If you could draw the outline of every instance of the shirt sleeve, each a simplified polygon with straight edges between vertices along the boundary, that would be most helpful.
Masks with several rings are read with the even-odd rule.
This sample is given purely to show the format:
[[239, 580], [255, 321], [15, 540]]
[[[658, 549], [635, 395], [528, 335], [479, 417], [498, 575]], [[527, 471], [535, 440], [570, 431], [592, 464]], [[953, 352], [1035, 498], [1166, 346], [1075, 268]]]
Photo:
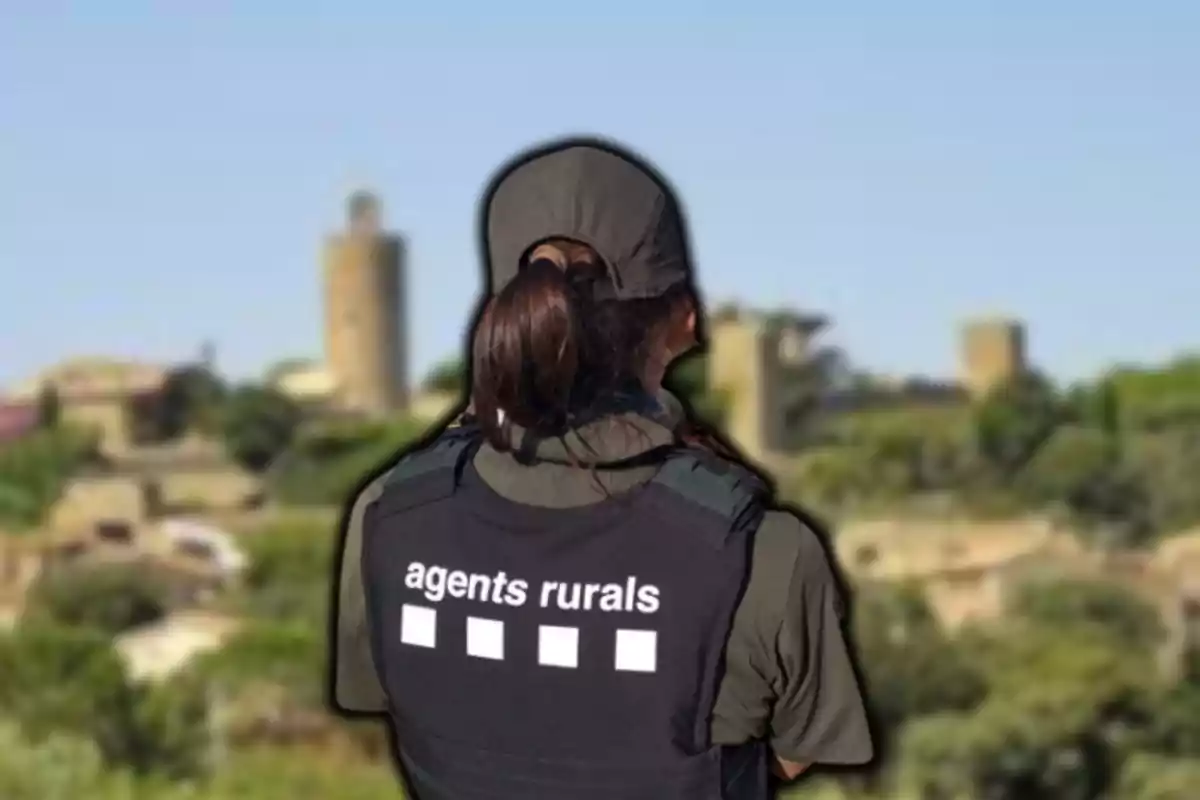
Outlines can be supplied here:
[[771, 717], [771, 744], [776, 755], [791, 762], [841, 765], [866, 763], [874, 756], [864, 701], [844, 633], [844, 601], [829, 558], [815, 532], [793, 517], [801, 539], [787, 594], [787, 600], [775, 645], [778, 667], [778, 691]]
[[386, 711], [385, 695], [375, 667], [370, 645], [368, 614], [361, 565], [362, 552], [363, 520], [367, 506], [380, 496], [386, 475], [382, 476], [366, 486], [355, 501], [345, 522], [342, 556], [334, 613], [333, 668], [333, 701], [337, 710], [345, 712], [376, 713]]

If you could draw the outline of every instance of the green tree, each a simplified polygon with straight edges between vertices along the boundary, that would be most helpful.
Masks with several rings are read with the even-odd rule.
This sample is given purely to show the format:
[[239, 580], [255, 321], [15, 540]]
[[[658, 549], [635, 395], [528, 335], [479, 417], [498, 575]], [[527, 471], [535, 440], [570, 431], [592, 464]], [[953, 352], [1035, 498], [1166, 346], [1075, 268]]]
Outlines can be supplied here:
[[711, 388], [708, 376], [708, 359], [706, 353], [695, 351], [675, 361], [664, 376], [663, 388], [674, 396], [704, 424], [720, 432], [724, 432], [729, 406], [729, 397], [725, 392]]
[[38, 423], [41, 428], [47, 430], [53, 430], [59, 427], [62, 412], [60, 396], [55, 386], [48, 383], [41, 388], [38, 398]]
[[922, 489], [922, 471], [925, 449], [923, 440], [919, 433], [911, 431], [905, 432], [892, 431], [878, 437], [870, 442], [871, 453], [868, 460], [872, 474], [871, 482], [874, 493], [893, 498], [908, 496]]
[[1032, 800], [1098, 800], [1112, 788], [1122, 756], [1136, 739], [1134, 734], [1151, 717], [1157, 682], [1152, 657], [1102, 636], [1015, 624], [990, 634], [985, 652], [989, 686], [988, 700], [973, 713], [948, 715], [915, 723], [905, 734], [901, 746], [903, 788], [919, 797], [952, 800], [962, 797], [1028, 798]]
[[268, 482], [272, 496], [285, 503], [301, 506], [310, 505], [340, 505], [359, 485], [366, 476], [397, 458], [404, 449], [429, 431], [425, 423], [408, 417], [380, 423], [353, 423], [325, 425], [302, 432], [285, 453], [272, 465]]
[[1075, 422], [1083, 427], [1097, 431], [1110, 438], [1117, 439], [1121, 432], [1122, 418], [1119, 394], [1112, 381], [1105, 379], [1093, 385], [1076, 385], [1067, 393], [1066, 404], [1068, 416]]
[[161, 576], [138, 565], [115, 564], [111, 565], [73, 565], [45, 571], [30, 590], [25, 613], [30, 618], [56, 622], [64, 625], [88, 627], [113, 637], [132, 628], [159, 620], [168, 612], [170, 587]]
[[1200, 473], [1200, 426], [1193, 428], [1177, 427], [1154, 433], [1144, 433], [1131, 438], [1127, 448], [1128, 470], [1142, 477], [1148, 507], [1146, 513], [1158, 531], [1165, 533], [1186, 528], [1200, 522], [1200, 493], [1196, 489], [1196, 475]]
[[183, 366], [173, 370], [168, 374], [162, 391], [160, 411], [162, 415], [160, 422], [160, 433], [167, 438], [175, 438], [190, 429], [208, 433], [216, 433], [220, 427], [222, 407], [229, 391], [220, 378], [203, 365], [196, 364]]
[[173, 780], [186, 780], [206, 775], [213, 765], [210, 761], [212, 724], [209, 687], [207, 683], [184, 673], [159, 683], [134, 685], [132, 702], [123, 708], [124, 716], [110, 719], [108, 731], [102, 731], [98, 738], [109, 761], [126, 767], [138, 775], [157, 775]]
[[34, 741], [57, 733], [89, 738], [108, 764], [145, 774], [156, 773], [179, 777], [198, 774], [202, 766], [206, 730], [203, 697], [178, 685], [148, 686], [131, 684], [107, 636], [98, 631], [32, 622], [22, 626], [0, 641], [0, 714], [15, 719]]
[[931, 430], [919, 438], [915, 462], [916, 482], [921, 491], [956, 491], [968, 482], [975, 467], [976, 455], [968, 436], [953, 427]]
[[78, 429], [68, 425], [50, 430], [39, 430], [0, 449], [0, 524], [22, 529], [40, 524], [48, 510], [59, 497], [66, 483], [77, 470], [97, 456], [97, 437], [91, 432]]
[[[220, 687], [221, 691], [237, 699], [243, 710], [252, 708], [262, 701], [271, 702], [274, 696], [264, 689], [275, 687], [284, 690], [286, 699], [297, 706], [312, 709], [323, 709], [324, 678], [326, 663], [326, 643], [323, 628], [301, 621], [255, 623], [243, 630], [219, 650], [202, 656], [193, 668], [196, 676]], [[258, 712], [279, 710], [257, 708]]]
[[1158, 524], [1153, 515], [1153, 499], [1150, 485], [1151, 477], [1127, 464], [1120, 464], [1112, 470], [1099, 474], [1070, 497], [1068, 506], [1080, 532], [1094, 545], [1109, 549], [1139, 547], [1149, 542], [1158, 533]]
[[781, 491], [786, 500], [828, 514], [838, 514], [874, 492], [875, 487], [872, 480], [870, 454], [866, 447], [854, 445], [813, 448], [798, 455], [791, 469], [780, 476]]
[[236, 612], [266, 622], [295, 622], [317, 630], [325, 624], [328, 605], [328, 590], [337, 538], [333, 524], [314, 523], [272, 526], [246, 534], [241, 540], [250, 562], [237, 591], [227, 599]]
[[853, 381], [850, 367], [844, 353], [834, 346], [809, 349], [797, 363], [789, 363], [779, 376], [777, 389], [784, 411], [787, 448], [799, 450], [821, 440], [822, 424], [826, 416], [823, 412], [829, 395]]
[[466, 382], [467, 372], [465, 364], [461, 358], [445, 359], [433, 367], [422, 381], [422, 385], [427, 391], [459, 394], [467, 388]]
[[943, 712], [918, 719], [905, 726], [899, 739], [896, 762], [894, 766], [900, 796], [911, 797], [915, 800], [953, 800], [976, 797], [979, 780], [978, 736], [969, 715], [957, 713]]
[[1079, 507], [1083, 498], [1088, 494], [1088, 487], [1099, 480], [1105, 480], [1117, 467], [1117, 456], [1108, 437], [1100, 430], [1075, 426], [1063, 426], [1052, 433], [1015, 478], [1015, 486], [1022, 495], [1035, 504], [1044, 505], [1058, 502], [1072, 508]]
[[1163, 641], [1166, 631], [1157, 610], [1125, 587], [1110, 581], [1087, 579], [1065, 579], [1050, 581], [1031, 581], [1019, 586], [1010, 601], [1007, 613], [1051, 630], [1087, 630], [1109, 638], [1114, 644], [1148, 652]]
[[1160, 531], [1173, 499], [1172, 486], [1164, 492], [1156, 491], [1166, 476], [1129, 457], [1130, 436], [1124, 431], [1118, 394], [1111, 381], [1105, 380], [1093, 387], [1076, 387], [1069, 400], [1070, 414], [1077, 423], [1057, 430], [1024, 470], [1019, 482], [1024, 496], [1042, 502], [1055, 501], [1065, 508], [1077, 530], [1101, 546], [1128, 546], [1141, 544]]
[[32, 490], [26, 486], [0, 478], [0, 522], [7, 528], [23, 530], [36, 524], [37, 520], [42, 516], [43, 510]]
[[23, 625], [13, 634], [0, 639], [0, 707], [6, 715], [19, 720], [32, 735], [42, 735], [57, 731], [94, 736], [97, 722], [112, 716], [129, 695], [120, 661], [110, 647], [108, 638], [101, 632], [34, 623]]
[[1112, 795], [1113, 800], [1193, 800], [1197, 795], [1197, 789], [1200, 785], [1200, 758], [1174, 758], [1138, 753], [1129, 758], [1124, 765]]
[[0, 723], [0, 796], [8, 800], [124, 800], [133, 797], [134, 785], [129, 775], [110, 770], [95, 746], [89, 739], [60, 734], [47, 735], [37, 742], [29, 741], [17, 725], [6, 719]]
[[889, 587], [874, 586], [857, 592], [854, 617], [854, 639], [865, 670], [872, 710], [885, 731], [895, 731], [909, 719], [942, 711], [970, 709], [982, 700], [986, 689], [983, 676], [971, 661], [970, 654], [945, 634], [918, 588], [914, 586]]
[[286, 396], [276, 390], [254, 385], [245, 385], [238, 388], [230, 395], [223, 408], [221, 426], [228, 451], [237, 461], [251, 470], [262, 471], [285, 451], [292, 441], [302, 417], [300, 408]]
[[1169, 687], [1155, 706], [1155, 712], [1146, 732], [1140, 749], [1172, 757], [1196, 759], [1200, 760], [1200, 684], [1184, 681]]
[[678, 359], [672, 364], [664, 378], [664, 387], [682, 401], [693, 403], [700, 399], [708, 390], [708, 363], [707, 354], [697, 351]]
[[982, 401], [976, 411], [976, 432], [978, 445], [981, 455], [1003, 481], [1010, 480], [1028, 462], [1064, 419], [1065, 413], [1062, 403], [1050, 382], [1035, 373], [1030, 373], [996, 389]]
[[1158, 367], [1119, 368], [1110, 372], [1107, 381], [1111, 386], [1121, 410], [1122, 424], [1129, 428], [1162, 430], [1180, 426], [1194, 427], [1200, 419], [1200, 355], [1189, 355]]

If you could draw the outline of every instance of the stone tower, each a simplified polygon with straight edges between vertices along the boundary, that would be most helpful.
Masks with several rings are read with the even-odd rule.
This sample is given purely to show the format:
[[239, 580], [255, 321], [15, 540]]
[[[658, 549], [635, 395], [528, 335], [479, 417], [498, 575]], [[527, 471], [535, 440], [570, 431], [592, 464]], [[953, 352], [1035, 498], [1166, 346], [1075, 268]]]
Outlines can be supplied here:
[[822, 318], [797, 314], [767, 314], [743, 310], [714, 315], [710, 323], [709, 346], [709, 382], [712, 389], [723, 394], [727, 403], [726, 432], [747, 457], [759, 461], [784, 449], [789, 402], [788, 387], [794, 384], [792, 377], [809, 369], [812, 337], [826, 324]]
[[370, 193], [358, 192], [349, 199], [346, 230], [328, 237], [324, 251], [325, 343], [327, 367], [334, 382], [338, 407], [378, 416], [407, 407], [407, 349], [405, 317], [404, 242], [400, 236], [383, 231], [378, 200]]
[[1026, 337], [1024, 327], [1021, 323], [1010, 319], [980, 319], [967, 322], [962, 328], [960, 336], [961, 356], [961, 381], [973, 398], [983, 397], [994, 388], [1024, 373], [1027, 368], [1026, 355]]

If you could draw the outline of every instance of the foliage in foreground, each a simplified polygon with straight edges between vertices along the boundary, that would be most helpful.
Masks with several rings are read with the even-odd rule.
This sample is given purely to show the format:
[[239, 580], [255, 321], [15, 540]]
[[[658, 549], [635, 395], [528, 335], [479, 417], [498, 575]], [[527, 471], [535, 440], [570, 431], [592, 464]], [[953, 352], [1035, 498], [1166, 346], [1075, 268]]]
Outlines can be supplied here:
[[108, 636], [101, 631], [37, 623], [23, 626], [0, 639], [0, 718], [15, 722], [34, 742], [48, 736], [67, 735], [90, 741], [106, 765], [130, 770], [138, 774], [159, 774], [173, 778], [184, 778], [202, 773], [208, 732], [207, 699], [204, 686], [182, 680], [157, 686], [130, 682]]
[[58, 499], [72, 474], [95, 455], [96, 439], [90, 433], [68, 427], [42, 428], [17, 441], [0, 445], [0, 532], [5, 528], [21, 531], [42, 523], [53, 503]]
[[218, 800], [382, 800], [402, 797], [388, 764], [375, 765], [298, 750], [255, 749], [232, 754], [210, 780], [170, 782], [156, 777], [137, 777], [128, 771], [107, 767], [99, 751], [85, 740], [60, 734], [32, 743], [15, 725], [0, 722], [0, 797], [10, 800]]
[[406, 446], [422, 437], [429, 429], [424, 422], [402, 418], [393, 421], [373, 422], [326, 423], [303, 432], [271, 468], [270, 485], [272, 496], [284, 503], [300, 506], [341, 506], [368, 475], [396, 459]]
[[[970, 405], [952, 404], [946, 408], [897, 405], [822, 418], [823, 437], [797, 457], [791, 474], [782, 478], [791, 497], [830, 516], [894, 512], [924, 499], [964, 514], [992, 517], [1046, 512], [1070, 524], [1091, 544], [1114, 548], [1143, 546], [1158, 537], [1200, 523], [1200, 497], [1193, 478], [1200, 466], [1200, 414], [1169, 413], [1129, 386], [1139, 385], [1129, 375], [1062, 390], [1035, 373], [996, 388], [988, 397]], [[1194, 362], [1181, 362], [1156, 375], [1162, 379], [1172, 369], [1183, 370], [1182, 384], [1172, 394], [1177, 407], [1200, 408], [1200, 392], [1191, 397], [1190, 407], [1180, 398], [1196, 388]]]
[[[1007, 623], [953, 633], [942, 629], [919, 592], [909, 587], [861, 587], [855, 605], [855, 633], [886, 760], [880, 773], [853, 780], [810, 777], [785, 797], [860, 797], [867, 788], [914, 800], [940, 800], [944, 797], [1065, 800], [1181, 800], [1200, 756], [1200, 684], [1163, 684], [1154, 668], [1154, 613], [1116, 587], [1076, 581], [1041, 582], [1015, 595]], [[207, 702], [217, 697], [246, 716], [319, 713], [324, 674], [324, 613], [334, 537], [327, 525], [263, 530], [245, 537], [253, 564], [235, 605], [251, 617], [250, 624], [221, 650], [200, 658], [184, 673], [156, 688], [130, 686], [100, 631], [87, 629], [90, 617], [72, 627], [50, 627], [46, 611], [0, 646], [0, 713], [19, 726], [26, 742], [56, 742], [24, 763], [54, 760], [64, 738], [86, 743], [93, 755], [72, 757], [81, 770], [98, 769], [101, 777], [88, 777], [101, 800], [270, 800], [287, 797], [395, 798], [395, 782], [385, 759], [366, 763], [349, 752], [380, 752], [374, 723], [339, 739], [348, 750], [270, 749], [242, 753], [241, 736], [212, 740]], [[56, 778], [8, 768], [10, 796], [55, 797], [51, 779], [74, 791], [69, 769]], [[97, 607], [108, 602], [91, 588], [87, 595]], [[331, 731], [351, 732], [330, 720]]]
[[68, 565], [44, 572], [30, 588], [27, 598], [26, 621], [52, 621], [69, 626], [92, 629], [113, 637], [138, 626], [154, 622], [165, 616], [170, 606], [170, 586], [160, 574], [135, 564], [112, 564], [108, 565]]

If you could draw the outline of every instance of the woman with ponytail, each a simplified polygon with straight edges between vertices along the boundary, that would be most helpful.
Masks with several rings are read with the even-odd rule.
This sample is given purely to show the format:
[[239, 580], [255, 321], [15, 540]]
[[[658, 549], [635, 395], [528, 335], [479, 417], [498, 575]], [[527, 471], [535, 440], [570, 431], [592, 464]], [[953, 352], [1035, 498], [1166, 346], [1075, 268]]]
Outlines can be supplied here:
[[692, 420], [661, 386], [669, 365], [700, 342], [700, 316], [681, 210], [663, 178], [634, 155], [606, 143], [573, 139], [528, 153], [502, 169], [485, 196], [482, 236], [490, 286], [472, 329], [469, 405], [462, 422], [400, 459], [365, 486], [348, 511], [335, 625], [333, 700], [343, 711], [385, 713], [394, 729], [399, 768], [412, 798], [578, 798], [582, 800], [756, 800], [770, 796], [772, 780], [795, 778], [812, 763], [860, 764], [873, 756], [863, 702], [843, 637], [843, 602], [831, 565], [815, 533], [796, 516], [774, 507], [763, 485], [714, 434]]

